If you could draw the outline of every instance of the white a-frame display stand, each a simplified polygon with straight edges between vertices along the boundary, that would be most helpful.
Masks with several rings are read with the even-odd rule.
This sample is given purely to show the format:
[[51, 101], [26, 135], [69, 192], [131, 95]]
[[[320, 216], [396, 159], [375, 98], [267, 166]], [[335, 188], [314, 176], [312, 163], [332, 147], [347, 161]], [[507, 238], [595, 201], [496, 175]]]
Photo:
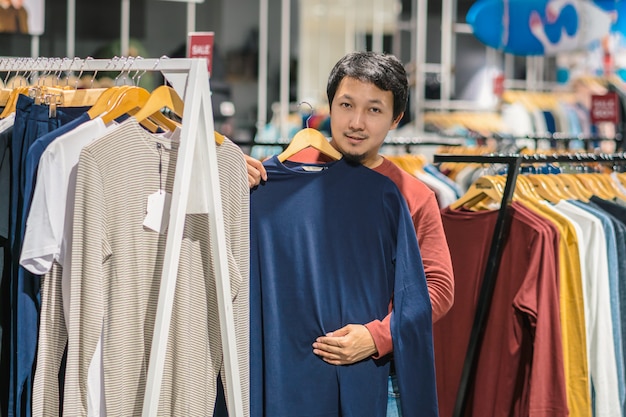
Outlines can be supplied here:
[[[197, 59], [177, 60], [186, 67], [188, 72], [162, 69], [164, 75], [179, 93], [184, 85], [184, 110], [181, 143], [176, 169], [162, 278], [145, 394], [143, 412], [144, 417], [156, 416], [173, 302], [185, 216], [191, 205], [193, 210], [203, 206], [205, 200], [208, 205], [212, 247], [216, 248], [213, 263], [216, 274], [216, 284], [228, 395], [229, 416], [243, 417], [239, 368], [237, 360], [234, 321], [232, 307], [226, 246], [214, 135], [214, 127], [208, 71], [205, 60]], [[194, 179], [194, 193], [189, 192]]]
[[209, 213], [210, 235], [215, 276], [228, 396], [228, 410], [231, 417], [244, 417], [240, 374], [237, 357], [234, 321], [232, 306], [222, 206], [218, 173], [209, 77], [206, 61], [202, 59], [170, 59], [116, 58], [112, 59], [10, 58], [0, 58], [0, 71], [53, 73], [70, 72], [76, 73], [104, 71], [119, 71], [121, 75], [136, 71], [160, 71], [184, 100], [183, 122], [173, 189], [165, 254], [143, 407], [143, 417], [157, 416], [160, 392], [176, 284], [185, 218], [186, 213]]

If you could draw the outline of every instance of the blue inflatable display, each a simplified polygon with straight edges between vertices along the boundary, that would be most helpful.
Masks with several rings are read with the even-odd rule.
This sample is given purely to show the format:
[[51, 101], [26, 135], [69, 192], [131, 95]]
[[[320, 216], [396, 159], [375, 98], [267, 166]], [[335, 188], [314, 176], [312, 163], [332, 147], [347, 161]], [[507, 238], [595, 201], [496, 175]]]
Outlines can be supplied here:
[[626, 36], [626, 1], [622, 0], [595, 0], [594, 3], [603, 10], [608, 13], [613, 17], [613, 22], [610, 31], [612, 33], [618, 33], [622, 35], [622, 36]]
[[471, 6], [466, 17], [467, 23], [472, 27], [475, 37], [483, 43], [504, 52], [516, 55], [550, 55], [584, 49], [593, 42], [600, 40], [609, 33], [614, 23], [615, 5], [603, 7], [587, 0], [479, 0]]

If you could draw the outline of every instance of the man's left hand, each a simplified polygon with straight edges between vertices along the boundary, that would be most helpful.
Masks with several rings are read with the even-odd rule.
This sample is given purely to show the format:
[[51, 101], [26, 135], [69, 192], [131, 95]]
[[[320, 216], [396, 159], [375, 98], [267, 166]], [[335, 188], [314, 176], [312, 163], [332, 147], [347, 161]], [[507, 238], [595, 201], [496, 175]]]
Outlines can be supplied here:
[[330, 364], [337, 365], [347, 365], [355, 363], [367, 358], [377, 353], [377, 350], [373, 339], [368, 329], [363, 325], [349, 324], [338, 330], [328, 333], [324, 336], [319, 336], [313, 344], [313, 353], [319, 356], [325, 361]]

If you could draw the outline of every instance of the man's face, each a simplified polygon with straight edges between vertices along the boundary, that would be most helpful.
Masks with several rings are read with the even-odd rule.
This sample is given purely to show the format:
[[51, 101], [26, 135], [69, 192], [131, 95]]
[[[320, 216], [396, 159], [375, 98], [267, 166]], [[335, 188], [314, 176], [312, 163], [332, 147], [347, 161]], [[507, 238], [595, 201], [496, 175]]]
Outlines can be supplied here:
[[363, 82], [353, 78], [346, 77], [339, 84], [330, 109], [330, 119], [333, 145], [349, 159], [357, 160], [367, 167], [378, 160], [378, 152], [389, 130], [396, 128], [402, 116], [401, 114], [395, 121], [393, 117], [393, 94], [389, 91], [383, 91], [371, 83]]

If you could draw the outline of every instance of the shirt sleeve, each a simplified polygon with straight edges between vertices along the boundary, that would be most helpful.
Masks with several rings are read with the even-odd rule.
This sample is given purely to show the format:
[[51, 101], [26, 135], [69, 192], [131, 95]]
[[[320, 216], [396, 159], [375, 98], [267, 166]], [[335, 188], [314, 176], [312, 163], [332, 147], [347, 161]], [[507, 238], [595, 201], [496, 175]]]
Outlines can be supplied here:
[[374, 341], [377, 351], [376, 355], [372, 355], [372, 358], [377, 359], [385, 356], [393, 351], [393, 346], [390, 328], [390, 322], [391, 314], [389, 314], [382, 320], [375, 320], [365, 325], [365, 326], [369, 331]]
[[432, 307], [432, 314], [433, 322], [439, 321], [449, 310], [454, 302], [454, 282], [452, 264], [446, 237], [441, 218], [441, 213], [433, 193], [425, 201], [423, 207], [412, 216], [417, 236]]
[[66, 191], [61, 180], [62, 176], [55, 166], [58, 162], [52, 152], [44, 152], [40, 159], [37, 174], [37, 181], [34, 189], [30, 211], [27, 214], [25, 233], [20, 259], [20, 263], [25, 269], [34, 274], [44, 274], [51, 269], [53, 261], [58, 258], [62, 235], [62, 226], [64, 222], [66, 200], [65, 195]]
[[88, 381], [89, 367], [96, 350], [103, 326], [105, 303], [102, 285], [107, 275], [107, 260], [112, 253], [107, 234], [107, 225], [104, 198], [104, 188], [97, 161], [87, 150], [82, 149], [76, 175], [76, 193], [71, 252], [70, 299], [70, 313], [65, 386], [63, 403], [65, 415], [87, 415]]
[[[443, 317], [452, 306], [454, 298], [454, 283], [451, 259], [438, 205], [434, 194], [430, 194], [421, 208], [413, 214], [413, 220], [422, 257], [429, 295], [432, 307], [432, 315], [433, 323]], [[375, 360], [393, 352], [393, 346], [390, 328], [390, 313], [382, 320], [375, 320], [365, 325], [372, 336], [378, 353], [372, 356]]]
[[411, 218], [407, 212], [400, 214], [395, 256], [394, 275], [393, 310], [391, 314], [390, 323], [393, 345], [395, 368], [400, 396], [402, 400], [402, 415], [414, 415], [438, 417], [438, 409], [435, 374], [432, 328], [432, 309], [420, 253]]

